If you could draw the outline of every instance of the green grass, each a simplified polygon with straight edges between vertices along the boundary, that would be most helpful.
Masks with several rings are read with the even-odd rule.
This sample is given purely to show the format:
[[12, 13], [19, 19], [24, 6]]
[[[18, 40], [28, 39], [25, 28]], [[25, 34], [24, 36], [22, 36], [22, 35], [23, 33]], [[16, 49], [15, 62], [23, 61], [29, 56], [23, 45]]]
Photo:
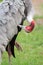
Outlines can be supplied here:
[[43, 19], [43, 15], [39, 16], [41, 15], [35, 15], [34, 17], [35, 21], [37, 19]]
[[0, 0], [1, 3], [3, 0]]

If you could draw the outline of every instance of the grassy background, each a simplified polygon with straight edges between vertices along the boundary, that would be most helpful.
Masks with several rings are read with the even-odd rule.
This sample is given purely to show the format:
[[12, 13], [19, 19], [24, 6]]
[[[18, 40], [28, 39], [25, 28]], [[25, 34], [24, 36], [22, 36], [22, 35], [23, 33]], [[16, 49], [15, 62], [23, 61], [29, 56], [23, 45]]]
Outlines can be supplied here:
[[[12, 65], [43, 65], [43, 25], [40, 25], [36, 23], [36, 26], [34, 30], [32, 31], [34, 32], [28, 33], [27, 33], [22, 30], [19, 34], [17, 38], [17, 40], [20, 44], [22, 46], [23, 50], [24, 51], [20, 52], [15, 48], [15, 50], [16, 58], [11, 57]], [[8, 61], [9, 63], [8, 58], [7, 52], [5, 52], [4, 54], [3, 52], [3, 56], [2, 60], [3, 58], [2, 65], [8, 65]], [[43, 16], [38, 16], [36, 15], [34, 19], [36, 20], [42, 18], [43, 20]], [[1, 1], [2, 0], [0, 0], [0, 1]]]
[[1, 3], [3, 0], [0, 0]]

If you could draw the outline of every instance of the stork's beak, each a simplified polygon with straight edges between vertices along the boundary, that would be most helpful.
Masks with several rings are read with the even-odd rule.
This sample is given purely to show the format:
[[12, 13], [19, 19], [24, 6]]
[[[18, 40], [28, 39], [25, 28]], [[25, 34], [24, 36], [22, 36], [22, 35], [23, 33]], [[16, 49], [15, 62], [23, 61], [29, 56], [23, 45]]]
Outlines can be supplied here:
[[36, 21], [32, 20], [29, 26], [25, 26], [19, 25], [20, 28], [24, 29], [27, 33], [32, 32], [35, 26], [35, 22]]

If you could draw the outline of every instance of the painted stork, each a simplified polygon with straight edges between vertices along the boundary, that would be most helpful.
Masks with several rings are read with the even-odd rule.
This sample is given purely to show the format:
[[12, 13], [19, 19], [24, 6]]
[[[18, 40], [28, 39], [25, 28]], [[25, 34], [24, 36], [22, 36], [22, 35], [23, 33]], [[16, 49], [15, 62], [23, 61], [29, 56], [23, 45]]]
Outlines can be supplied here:
[[[33, 19], [33, 16], [34, 12], [31, 0], [4, 0], [0, 5], [0, 63], [1, 65], [2, 53], [6, 50], [8, 52], [9, 58], [11, 54], [12, 55], [15, 57], [14, 50], [14, 45], [18, 48], [16, 49], [21, 49], [22, 51], [22, 49], [18, 43], [17, 44], [16, 40], [18, 33], [22, 30], [20, 29], [26, 30], [24, 31], [28, 33], [32, 32], [33, 28], [34, 30], [35, 23]], [[26, 26], [23, 26], [23, 23], [25, 19], [26, 19], [29, 24], [30, 21], [30, 25]]]

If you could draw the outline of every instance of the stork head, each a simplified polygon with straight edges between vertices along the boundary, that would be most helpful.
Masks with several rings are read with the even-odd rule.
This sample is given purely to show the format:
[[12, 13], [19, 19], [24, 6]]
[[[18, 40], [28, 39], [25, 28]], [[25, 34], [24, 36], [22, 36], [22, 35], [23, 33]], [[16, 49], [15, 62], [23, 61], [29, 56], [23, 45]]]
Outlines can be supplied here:
[[19, 25], [19, 27], [20, 27], [26, 31], [28, 33], [32, 32], [35, 26], [35, 22], [33, 18], [33, 15], [32, 14], [28, 14], [27, 19], [28, 25], [30, 22], [30, 25], [24, 26]]

